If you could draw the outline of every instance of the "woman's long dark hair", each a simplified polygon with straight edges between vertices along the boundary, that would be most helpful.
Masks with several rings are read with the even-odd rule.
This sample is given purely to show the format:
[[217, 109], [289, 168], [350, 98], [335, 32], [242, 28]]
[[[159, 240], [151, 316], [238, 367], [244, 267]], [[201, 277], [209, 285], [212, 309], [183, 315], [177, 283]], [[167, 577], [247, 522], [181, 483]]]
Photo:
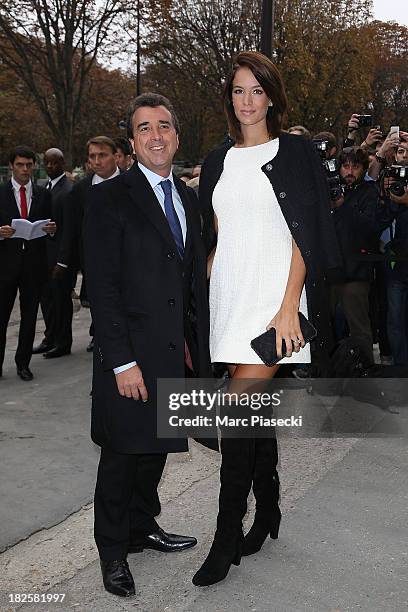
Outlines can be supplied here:
[[239, 68], [244, 67], [248, 68], [252, 73], [274, 105], [268, 108], [266, 120], [269, 135], [273, 138], [278, 137], [282, 129], [282, 124], [286, 114], [288, 104], [283, 81], [278, 69], [272, 61], [264, 55], [258, 52], [250, 51], [239, 53], [234, 60], [233, 67], [224, 87], [223, 96], [224, 109], [227, 117], [229, 128], [230, 137], [237, 143], [242, 143], [243, 139], [240, 123], [235, 114], [232, 102], [232, 93], [233, 81], [236, 73]]

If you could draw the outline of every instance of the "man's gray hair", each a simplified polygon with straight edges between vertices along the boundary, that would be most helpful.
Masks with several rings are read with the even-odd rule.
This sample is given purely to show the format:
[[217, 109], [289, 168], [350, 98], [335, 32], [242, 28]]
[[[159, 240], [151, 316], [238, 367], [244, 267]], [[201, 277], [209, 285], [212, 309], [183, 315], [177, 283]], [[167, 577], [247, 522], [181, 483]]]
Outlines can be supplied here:
[[160, 94], [154, 93], [144, 93], [135, 98], [131, 103], [128, 110], [126, 125], [127, 131], [127, 136], [129, 139], [133, 139], [133, 124], [132, 122], [135, 111], [140, 108], [145, 107], [156, 108], [154, 107], [162, 106], [168, 110], [171, 115], [173, 124], [177, 134], [180, 134], [180, 125], [173, 106], [168, 98]]

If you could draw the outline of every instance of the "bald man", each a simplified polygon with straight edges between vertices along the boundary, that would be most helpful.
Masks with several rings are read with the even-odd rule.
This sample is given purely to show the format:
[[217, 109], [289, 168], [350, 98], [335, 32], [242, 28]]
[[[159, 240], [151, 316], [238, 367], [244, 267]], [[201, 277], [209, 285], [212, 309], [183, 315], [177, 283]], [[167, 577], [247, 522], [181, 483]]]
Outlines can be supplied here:
[[40, 344], [33, 349], [33, 354], [43, 353], [45, 358], [50, 359], [70, 354], [72, 342], [72, 319], [73, 311], [71, 295], [74, 271], [69, 267], [57, 266], [59, 252], [61, 244], [66, 208], [69, 204], [67, 198], [72, 188], [72, 183], [65, 174], [65, 162], [63, 152], [57, 148], [49, 148], [44, 155], [44, 164], [49, 178], [46, 188], [50, 191], [52, 198], [52, 216], [55, 220], [58, 228], [53, 240], [49, 240], [47, 246], [48, 270], [48, 280], [41, 299], [41, 307], [46, 326], [44, 338]]

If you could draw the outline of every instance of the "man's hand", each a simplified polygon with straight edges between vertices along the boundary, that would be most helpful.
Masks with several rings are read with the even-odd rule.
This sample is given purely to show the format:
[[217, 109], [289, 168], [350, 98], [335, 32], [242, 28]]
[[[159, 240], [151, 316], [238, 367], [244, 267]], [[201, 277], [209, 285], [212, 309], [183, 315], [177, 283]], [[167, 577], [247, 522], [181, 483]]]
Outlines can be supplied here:
[[399, 132], [400, 140], [401, 142], [408, 143], [408, 132], [407, 132], [400, 130]]
[[377, 143], [378, 141], [382, 140], [383, 136], [382, 131], [376, 128], [371, 128], [369, 132], [361, 146], [363, 147], [364, 141], [367, 146], [367, 147], [371, 147]]
[[57, 264], [57, 265], [54, 266], [52, 273], [52, 277], [54, 280], [59, 279], [63, 277], [67, 269], [67, 268], [64, 267]]
[[399, 139], [398, 135], [394, 132], [395, 133], [388, 134], [383, 143], [377, 152], [380, 157], [382, 158], [386, 158], [387, 153], [389, 153], [392, 149], [397, 147], [399, 143]]
[[359, 123], [358, 114], [354, 113], [351, 117], [348, 123], [348, 138], [352, 140], [356, 139], [355, 138], [355, 131], [359, 129]]
[[50, 221], [40, 229], [43, 229], [41, 230], [48, 234], [55, 234], [57, 230], [57, 227], [55, 223], [56, 222]]
[[15, 229], [8, 225], [3, 225], [5, 226], [0, 226], [0, 237], [5, 238], [11, 238], [15, 232]]
[[115, 375], [118, 389], [121, 396], [137, 400], [141, 399], [145, 403], [148, 399], [148, 394], [143, 378], [141, 369], [136, 365], [128, 369]]
[[397, 196], [395, 195], [391, 192], [389, 192], [389, 196], [391, 200], [399, 204], [408, 205], [408, 188], [406, 187], [405, 186], [405, 191], [403, 195], [401, 196]]
[[344, 195], [340, 195], [337, 199], [332, 201], [331, 203], [331, 207], [333, 208], [337, 208], [343, 205], [345, 200], [344, 197]]

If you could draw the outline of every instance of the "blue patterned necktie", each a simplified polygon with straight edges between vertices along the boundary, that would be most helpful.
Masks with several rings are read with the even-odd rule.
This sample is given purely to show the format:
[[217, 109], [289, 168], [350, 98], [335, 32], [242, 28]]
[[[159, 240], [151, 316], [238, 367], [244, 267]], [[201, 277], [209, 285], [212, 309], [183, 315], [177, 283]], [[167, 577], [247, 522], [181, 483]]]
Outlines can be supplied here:
[[163, 190], [165, 198], [164, 201], [165, 214], [167, 218], [177, 249], [181, 258], [184, 256], [184, 245], [182, 231], [180, 222], [175, 209], [172, 197], [172, 182], [168, 179], [161, 182], [160, 184]]

